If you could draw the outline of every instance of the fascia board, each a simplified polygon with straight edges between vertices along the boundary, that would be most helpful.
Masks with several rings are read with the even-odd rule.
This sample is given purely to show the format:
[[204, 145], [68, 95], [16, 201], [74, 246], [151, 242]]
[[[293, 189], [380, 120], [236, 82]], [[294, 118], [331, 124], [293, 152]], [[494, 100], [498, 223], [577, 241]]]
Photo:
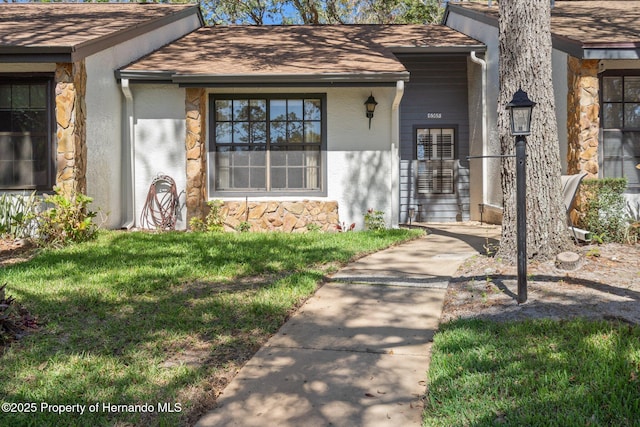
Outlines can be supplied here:
[[280, 84], [284, 86], [295, 84], [302, 84], [361, 83], [394, 82], [400, 80], [409, 81], [409, 71], [404, 72], [388, 73], [357, 73], [315, 74], [280, 74], [276, 75], [260, 74], [232, 75], [210, 74], [174, 74], [172, 77], [173, 82], [180, 84], [239, 84], [243, 85], [250, 84]]

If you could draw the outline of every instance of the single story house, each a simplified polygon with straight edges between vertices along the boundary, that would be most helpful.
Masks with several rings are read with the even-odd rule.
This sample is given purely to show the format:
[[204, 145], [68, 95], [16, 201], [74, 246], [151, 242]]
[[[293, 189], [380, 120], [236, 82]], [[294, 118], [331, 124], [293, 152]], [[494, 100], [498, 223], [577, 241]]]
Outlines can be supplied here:
[[[501, 197], [499, 164], [490, 159], [469, 162], [468, 157], [497, 154], [497, 5], [449, 2], [443, 25], [205, 26], [197, 6], [150, 4], [0, 4], [0, 192], [46, 191], [56, 184], [66, 189], [86, 192], [108, 217], [107, 228], [143, 227], [149, 186], [160, 173], [174, 179], [178, 193], [177, 228], [188, 228], [191, 218], [203, 218], [210, 200], [223, 200], [230, 229], [247, 220], [256, 229], [303, 231], [312, 223], [326, 229], [353, 222], [360, 229], [367, 209], [382, 210], [389, 227], [412, 220], [435, 221], [485, 220], [500, 222]], [[567, 174], [583, 169], [597, 176], [626, 176], [637, 193], [639, 178], [632, 173], [639, 159], [638, 122], [638, 45], [634, 1], [556, 1], [553, 11], [554, 76], [557, 98], [559, 130]], [[617, 4], [617, 12], [599, 16], [600, 4]], [[376, 111], [366, 113], [367, 101]]]
[[[148, 184], [159, 171], [183, 179], [186, 196], [186, 220], [203, 215], [206, 200], [221, 199], [228, 205], [230, 226], [248, 220], [260, 228], [291, 231], [313, 222], [326, 229], [335, 229], [338, 221], [362, 227], [364, 214], [369, 209], [382, 210], [389, 225], [406, 220], [408, 207], [419, 203], [423, 206], [422, 219], [453, 220], [469, 218], [468, 134], [469, 130], [467, 61], [471, 54], [484, 52], [484, 44], [442, 25], [343, 25], [335, 26], [206, 26], [116, 71], [120, 83], [132, 88], [133, 104], [127, 123], [134, 123], [129, 144], [134, 147], [136, 217], [140, 212]], [[372, 118], [366, 116], [365, 103], [371, 95], [377, 104]]]
[[[640, 1], [572, 1], [552, 1], [551, 17], [553, 82], [563, 173], [568, 174], [587, 172], [590, 177], [626, 177], [629, 183], [626, 197], [633, 205], [640, 204], [640, 26]], [[486, 120], [487, 134], [471, 134], [471, 145], [482, 145], [484, 155], [501, 154], [496, 128], [498, 105], [499, 77], [498, 20], [499, 14], [497, 1], [483, 3], [449, 2], [445, 13], [444, 24], [480, 41], [487, 46], [486, 55], [485, 108], [476, 112], [473, 122]], [[483, 203], [486, 217], [499, 216], [502, 199], [499, 176], [499, 161], [487, 159], [474, 165], [485, 178], [481, 181], [485, 187]]]

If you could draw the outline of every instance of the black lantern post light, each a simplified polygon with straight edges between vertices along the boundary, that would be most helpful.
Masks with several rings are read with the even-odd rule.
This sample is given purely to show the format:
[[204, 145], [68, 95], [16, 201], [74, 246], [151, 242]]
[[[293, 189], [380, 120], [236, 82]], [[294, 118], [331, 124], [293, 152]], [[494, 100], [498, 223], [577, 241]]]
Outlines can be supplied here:
[[366, 116], [369, 120], [369, 130], [371, 126], [371, 119], [373, 118], [375, 109], [377, 104], [378, 104], [372, 94], [371, 94], [365, 102], [366, 112]]
[[506, 108], [510, 110], [510, 124], [511, 134], [516, 137], [515, 147], [516, 149], [516, 192], [517, 214], [517, 257], [518, 279], [518, 291], [517, 300], [519, 304], [527, 301], [527, 282], [526, 221], [526, 136], [530, 135], [532, 110], [536, 103], [529, 99], [527, 93], [520, 89], [514, 94], [513, 98]]

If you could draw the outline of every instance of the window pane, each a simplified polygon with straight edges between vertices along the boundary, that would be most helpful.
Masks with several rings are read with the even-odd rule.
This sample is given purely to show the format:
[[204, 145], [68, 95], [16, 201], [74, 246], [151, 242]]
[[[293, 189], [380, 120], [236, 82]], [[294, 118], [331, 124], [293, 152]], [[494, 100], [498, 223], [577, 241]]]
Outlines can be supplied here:
[[640, 157], [640, 131], [636, 132], [624, 132], [623, 137], [624, 138], [623, 143], [624, 156], [636, 157]]
[[232, 170], [232, 188], [237, 189], [245, 189], [249, 188], [249, 184], [250, 168], [246, 167], [234, 167]]
[[266, 100], [257, 100], [253, 99], [255, 100], [250, 100], [250, 121], [262, 121], [266, 120]]
[[233, 143], [249, 143], [249, 122], [235, 122], [233, 125]]
[[288, 100], [288, 111], [287, 120], [303, 120], [303, 100]]
[[11, 115], [12, 115], [10, 110], [0, 110], [0, 132], [11, 132]]
[[0, 85], [0, 109], [10, 109], [11, 107], [11, 85]]
[[270, 159], [272, 167], [277, 167], [286, 166], [287, 164], [287, 152], [283, 150], [272, 148]]
[[232, 166], [236, 167], [239, 166], [250, 166], [250, 152], [248, 151], [248, 147], [235, 147], [232, 157]]
[[233, 121], [245, 121], [249, 119], [249, 100], [242, 100], [236, 99], [238, 100], [233, 100]]
[[640, 102], [640, 76], [627, 76], [624, 80], [624, 97], [625, 102]]
[[288, 143], [303, 143], [303, 121], [293, 121], [288, 123], [288, 136], [289, 134]]
[[622, 77], [618, 76], [614, 76], [612, 77], [603, 77], [603, 100], [611, 102], [622, 102]]
[[0, 186], [9, 186], [13, 185], [14, 180], [13, 179], [13, 161], [2, 160], [5, 158], [0, 158]]
[[25, 84], [26, 85], [12, 85], [12, 108], [17, 109], [23, 109], [29, 107], [30, 97], [29, 90], [30, 86]]
[[15, 149], [15, 155], [16, 159], [23, 160], [32, 160], [33, 158], [32, 142], [30, 136], [25, 136], [16, 140]]
[[266, 144], [266, 122], [257, 122], [251, 124], [251, 129], [250, 142], [257, 144]]
[[11, 131], [16, 132], [28, 132], [41, 133], [46, 132], [47, 122], [47, 116], [45, 111], [22, 110], [24, 111], [14, 110], [12, 114], [12, 127]]
[[287, 143], [286, 128], [286, 122], [271, 122], [270, 131], [270, 138], [272, 143]]
[[30, 97], [30, 104], [32, 108], [37, 108], [42, 109], [46, 108], [46, 84], [35, 84], [31, 86]]
[[14, 159], [14, 151], [12, 138], [10, 136], [6, 136], [2, 135], [4, 136], [0, 136], [0, 159], [5, 161]]
[[271, 185], [272, 189], [287, 189], [286, 176], [286, 168], [271, 168]]
[[266, 168], [262, 167], [263, 168], [251, 168], [250, 173], [249, 187], [253, 190], [262, 190], [266, 189]]
[[636, 165], [640, 164], [640, 157], [636, 157], [632, 158], [627, 158], [623, 159], [623, 165], [622, 165], [624, 177], [628, 178], [628, 184], [636, 185], [636, 184], [640, 183], [640, 169], [637, 169]]
[[624, 114], [625, 118], [624, 125], [625, 128], [640, 128], [640, 103], [624, 103]]
[[304, 138], [305, 142], [310, 143], [321, 143], [321, 122], [304, 122], [304, 134], [305, 134]]
[[622, 132], [617, 131], [615, 132], [605, 132], [603, 140], [603, 153], [605, 157], [618, 157], [622, 155]]
[[303, 175], [304, 169], [300, 168], [289, 168], [288, 171], [288, 188], [293, 189], [300, 189], [305, 188], [304, 186]]
[[270, 100], [270, 120], [286, 120], [287, 111], [286, 106], [286, 100]]
[[215, 136], [215, 140], [217, 144], [231, 143], [233, 142], [232, 137], [232, 124], [227, 122], [227, 123], [224, 122], [216, 124]]
[[216, 100], [215, 102], [216, 118], [215, 116], [216, 121], [230, 121], [232, 118], [232, 100]]
[[31, 186], [35, 185], [34, 176], [34, 162], [31, 160], [24, 160], [15, 162], [14, 163], [14, 177], [16, 185], [19, 184], [25, 186]]
[[317, 120], [317, 121], [321, 120], [321, 101], [318, 99], [306, 99], [304, 102], [304, 119], [307, 120]]
[[603, 177], [621, 177], [622, 170], [620, 158], [609, 158], [605, 157], [603, 164]]
[[215, 185], [212, 187], [221, 190], [229, 189], [231, 185], [230, 174], [231, 154], [230, 156], [229, 147], [218, 147], [218, 151], [215, 155], [215, 162], [212, 163], [215, 164], [215, 171], [213, 176], [215, 177]]
[[603, 128], [618, 129], [622, 128], [622, 104], [605, 103], [603, 106]]
[[257, 166], [262, 167], [266, 166], [266, 152], [263, 147], [253, 147], [255, 148], [251, 151], [250, 158], [250, 162], [251, 166]]

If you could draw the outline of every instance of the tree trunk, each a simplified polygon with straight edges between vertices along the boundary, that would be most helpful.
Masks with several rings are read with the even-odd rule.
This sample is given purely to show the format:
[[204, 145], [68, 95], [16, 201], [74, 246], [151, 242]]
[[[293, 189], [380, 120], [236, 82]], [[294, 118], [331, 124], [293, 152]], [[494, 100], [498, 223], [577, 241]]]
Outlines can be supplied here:
[[[503, 155], [514, 155], [515, 141], [509, 130], [509, 113], [505, 107], [519, 88], [527, 92], [531, 100], [537, 103], [533, 110], [531, 135], [527, 137], [527, 172], [527, 254], [529, 259], [547, 260], [572, 246], [567, 228], [567, 219], [561, 191], [561, 168], [555, 111], [551, 63], [550, 0], [504, 0], [499, 2], [500, 13], [499, 26], [500, 66], [500, 92], [498, 106], [498, 127]], [[502, 163], [502, 186], [504, 198], [504, 213], [501, 245], [497, 255], [505, 260], [514, 261], [516, 257], [517, 232], [516, 227], [516, 185], [515, 162], [514, 158], [505, 158]]]

